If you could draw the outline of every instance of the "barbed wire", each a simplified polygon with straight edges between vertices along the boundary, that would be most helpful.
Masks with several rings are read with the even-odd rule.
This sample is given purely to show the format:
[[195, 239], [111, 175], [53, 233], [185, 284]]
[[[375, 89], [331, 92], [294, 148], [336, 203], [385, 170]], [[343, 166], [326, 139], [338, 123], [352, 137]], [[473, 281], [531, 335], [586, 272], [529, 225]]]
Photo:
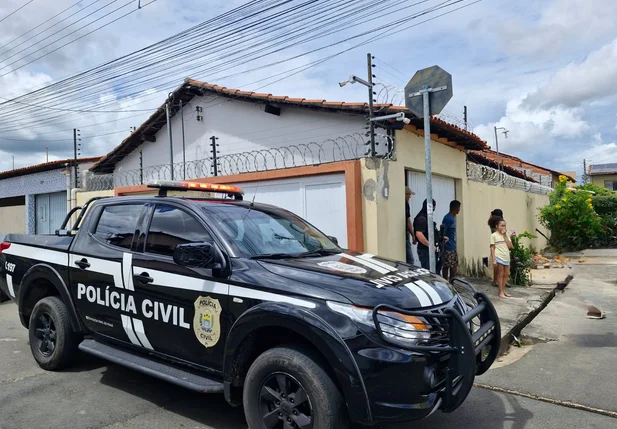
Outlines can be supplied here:
[[397, 106], [404, 106], [405, 96], [403, 90], [393, 85], [381, 83], [376, 83], [374, 86], [374, 91], [377, 93], [376, 96], [377, 103], [386, 104], [391, 104]]
[[462, 129], [468, 130], [472, 131], [475, 127], [474, 124], [470, 121], [465, 122], [464, 116], [459, 116], [458, 114], [448, 110], [443, 109], [441, 113], [436, 116], [441, 119], [452, 124], [457, 126]]
[[[376, 96], [377, 103], [390, 104], [398, 106], [405, 106], [405, 93], [403, 89], [390, 84], [380, 82], [375, 84], [374, 89]], [[469, 119], [466, 123], [463, 116], [446, 109], [443, 110], [436, 116], [443, 120], [459, 127], [460, 128], [468, 130], [473, 130], [475, 126]]]
[[495, 186], [501, 186], [513, 189], [517, 189], [536, 194], [546, 195], [554, 190], [551, 187], [531, 182], [509, 175], [504, 172], [493, 168], [467, 161], [467, 179], [474, 181], [484, 183]]
[[[177, 163], [173, 164], [173, 179], [185, 180], [208, 177], [215, 175], [224, 176], [255, 172], [267, 171], [358, 159], [368, 156], [368, 137], [360, 132], [329, 139], [319, 143], [315, 142], [293, 144], [282, 147], [219, 155], [216, 160], [216, 173], [214, 159], [210, 158]], [[86, 174], [83, 187], [85, 191], [98, 191], [109, 190], [119, 187], [140, 185], [156, 180], [172, 180], [172, 167], [168, 165], [156, 165], [140, 169], [116, 171], [112, 174], [97, 175], [93, 174]], [[376, 145], [380, 158], [390, 158], [394, 150], [394, 137], [386, 134], [376, 133]]]

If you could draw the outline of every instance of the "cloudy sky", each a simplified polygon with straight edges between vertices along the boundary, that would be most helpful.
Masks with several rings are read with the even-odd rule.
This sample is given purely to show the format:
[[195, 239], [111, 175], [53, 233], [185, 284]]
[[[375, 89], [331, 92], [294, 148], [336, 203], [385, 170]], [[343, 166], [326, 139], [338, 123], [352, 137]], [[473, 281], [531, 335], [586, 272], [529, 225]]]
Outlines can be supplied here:
[[[308, 98], [353, 101], [364, 101], [366, 90], [353, 84], [340, 89], [338, 82], [352, 74], [365, 75], [367, 51], [375, 55], [377, 81], [381, 84], [379, 101], [400, 99], [397, 89], [402, 89], [417, 69], [437, 64], [454, 75], [454, 96], [443, 114], [444, 118], [461, 124], [463, 108], [467, 106], [470, 127], [494, 148], [494, 125], [510, 130], [507, 136], [499, 134], [500, 150], [558, 170], [582, 172], [583, 158], [593, 163], [617, 161], [617, 4], [610, 0], [552, 0], [517, 2], [502, 0], [485, 0], [437, 18], [444, 10], [315, 52], [306, 53], [419, 11], [448, 2], [443, 0], [390, 1], [393, 13], [365, 22], [344, 32], [331, 35], [216, 72], [199, 67], [197, 62], [180, 62], [168, 75], [175, 87], [187, 76], [231, 87]], [[137, 9], [138, 0], [3, 0], [0, 4], [0, 170], [11, 169], [14, 155], [16, 168], [45, 161], [46, 146], [51, 160], [72, 157], [72, 128], [80, 128], [84, 156], [104, 154], [128, 135], [131, 126], [139, 125], [164, 98], [169, 88], [161, 80], [135, 87], [138, 91], [131, 92], [132, 76], [95, 87], [86, 84], [76, 92], [18, 103], [6, 101], [142, 48], [187, 29], [245, 2], [238, 0], [218, 1], [179, 0], [141, 0], [142, 9]], [[281, 61], [276, 67], [251, 71], [255, 66]], [[451, 10], [472, 0], [451, 1]]]

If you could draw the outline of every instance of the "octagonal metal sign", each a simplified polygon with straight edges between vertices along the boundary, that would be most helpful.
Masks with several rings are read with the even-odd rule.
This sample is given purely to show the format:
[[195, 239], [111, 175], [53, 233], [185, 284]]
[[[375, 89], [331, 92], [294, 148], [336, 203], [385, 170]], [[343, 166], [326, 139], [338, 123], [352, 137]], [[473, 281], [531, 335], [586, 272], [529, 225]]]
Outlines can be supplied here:
[[424, 116], [422, 95], [413, 96], [411, 95], [422, 90], [426, 84], [429, 88], [435, 89], [446, 86], [445, 89], [429, 93], [430, 109], [430, 115], [438, 115], [453, 96], [452, 81], [452, 75], [438, 66], [433, 66], [417, 71], [405, 88], [405, 105], [413, 114], [420, 118]]

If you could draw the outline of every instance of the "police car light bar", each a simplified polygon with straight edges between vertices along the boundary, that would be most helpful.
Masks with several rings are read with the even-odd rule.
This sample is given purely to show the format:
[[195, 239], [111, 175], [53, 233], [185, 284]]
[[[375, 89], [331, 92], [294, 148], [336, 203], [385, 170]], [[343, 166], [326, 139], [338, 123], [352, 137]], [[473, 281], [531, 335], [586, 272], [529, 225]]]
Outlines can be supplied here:
[[159, 196], [167, 196], [167, 190], [186, 191], [200, 191], [205, 192], [220, 193], [229, 195], [233, 195], [236, 200], [243, 200], [244, 191], [236, 186], [204, 183], [181, 181], [156, 180], [147, 184], [148, 187], [153, 188], [159, 188]]

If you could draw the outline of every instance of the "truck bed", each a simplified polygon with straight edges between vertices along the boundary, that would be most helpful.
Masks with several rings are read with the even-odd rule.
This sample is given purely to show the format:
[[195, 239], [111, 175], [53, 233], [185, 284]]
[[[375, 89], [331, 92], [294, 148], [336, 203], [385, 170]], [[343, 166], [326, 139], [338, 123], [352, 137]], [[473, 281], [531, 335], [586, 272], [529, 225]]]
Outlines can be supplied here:
[[39, 235], [17, 234], [9, 234], [5, 236], [4, 241], [11, 243], [37, 247], [40, 248], [68, 252], [71, 243], [74, 237], [70, 236], [44, 235], [40, 234]]
[[15, 234], [8, 234], [3, 241], [11, 244], [0, 253], [0, 291], [6, 296], [16, 300], [24, 276], [32, 266], [41, 263], [51, 266], [62, 276], [66, 276], [66, 270], [69, 260], [68, 255], [73, 236], [39, 235]]

